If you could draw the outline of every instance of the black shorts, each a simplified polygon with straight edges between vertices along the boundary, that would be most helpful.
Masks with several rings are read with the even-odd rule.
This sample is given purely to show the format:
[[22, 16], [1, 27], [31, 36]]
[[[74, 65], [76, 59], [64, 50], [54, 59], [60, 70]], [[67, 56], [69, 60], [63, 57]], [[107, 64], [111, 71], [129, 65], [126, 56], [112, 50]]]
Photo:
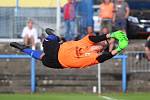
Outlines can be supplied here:
[[150, 40], [147, 40], [146, 44], [145, 45], [146, 48], [147, 46], [150, 50]]
[[58, 69], [62, 69], [63, 68], [59, 62], [58, 57], [58, 53], [60, 46], [60, 44], [58, 42], [54, 41], [48, 41], [44, 40], [43, 45], [45, 55], [42, 59], [43, 66], [44, 65], [48, 67]]

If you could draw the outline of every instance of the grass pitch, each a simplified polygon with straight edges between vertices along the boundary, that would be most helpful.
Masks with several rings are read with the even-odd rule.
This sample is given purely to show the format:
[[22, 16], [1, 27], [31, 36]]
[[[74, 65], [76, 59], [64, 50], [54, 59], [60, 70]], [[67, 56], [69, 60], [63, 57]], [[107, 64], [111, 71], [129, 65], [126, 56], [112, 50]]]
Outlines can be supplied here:
[[124, 95], [122, 94], [105, 94], [101, 95], [97, 96], [99, 95], [85, 94], [62, 94], [58, 93], [57, 95], [57, 93], [53, 94], [49, 93], [50, 94], [0, 94], [0, 100], [150, 100], [150, 93], [133, 93]]

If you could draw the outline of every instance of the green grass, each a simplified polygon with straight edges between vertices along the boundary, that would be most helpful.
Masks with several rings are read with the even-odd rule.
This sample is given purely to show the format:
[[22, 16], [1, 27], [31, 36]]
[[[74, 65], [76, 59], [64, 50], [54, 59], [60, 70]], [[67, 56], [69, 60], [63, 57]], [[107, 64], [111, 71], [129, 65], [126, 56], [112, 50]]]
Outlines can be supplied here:
[[97, 96], [99, 95], [85, 94], [63, 94], [57, 93], [59, 94], [54, 94], [48, 93], [50, 94], [0, 94], [0, 100], [150, 100], [150, 93], [135, 93], [123, 95], [124, 94], [105, 94], [101, 95]]

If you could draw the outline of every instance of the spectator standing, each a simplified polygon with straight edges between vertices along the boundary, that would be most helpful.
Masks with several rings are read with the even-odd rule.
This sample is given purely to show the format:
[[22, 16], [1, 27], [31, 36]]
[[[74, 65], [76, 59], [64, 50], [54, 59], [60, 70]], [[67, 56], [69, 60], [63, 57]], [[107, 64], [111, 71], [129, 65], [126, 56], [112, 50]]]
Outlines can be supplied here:
[[99, 9], [100, 13], [99, 11], [99, 17], [101, 20], [101, 25], [102, 29], [105, 27], [107, 27], [109, 32], [113, 31], [112, 30], [112, 22], [116, 21], [115, 20], [114, 17], [115, 19], [114, 14], [114, 4], [110, 1], [112, 0], [103, 0], [102, 4], [100, 4], [100, 11]]
[[149, 36], [145, 45], [145, 50], [146, 56], [149, 62], [150, 60], [150, 36]]
[[77, 40], [81, 39], [83, 37], [87, 34], [89, 34], [93, 33], [93, 23], [94, 25], [93, 16], [93, 11], [94, 13], [93, 6], [93, 0], [76, 0], [76, 10], [77, 14], [76, 12], [77, 18], [77, 24], [78, 22], [77, 26], [78, 25], [77, 27], [78, 31], [78, 35], [76, 39]]
[[128, 2], [126, 2], [123, 0], [116, 0], [115, 5], [115, 13], [116, 11], [115, 18], [115, 27], [120, 29], [126, 32], [126, 25], [127, 27], [126, 23], [127, 25], [127, 19], [129, 15], [130, 11], [130, 9], [127, 3]]
[[25, 45], [29, 45], [30, 46], [31, 45], [33, 50], [35, 50], [38, 37], [37, 31], [34, 27], [33, 29], [33, 22], [30, 18], [30, 20], [28, 20], [27, 25], [23, 30], [22, 35], [24, 42]]
[[65, 5], [63, 9], [64, 16], [65, 28], [65, 34], [64, 34], [66, 39], [69, 40], [70, 40], [74, 39], [75, 35], [75, 18], [76, 18], [75, 14], [76, 16], [75, 11], [75, 4], [74, 0], [68, 0], [68, 1]]

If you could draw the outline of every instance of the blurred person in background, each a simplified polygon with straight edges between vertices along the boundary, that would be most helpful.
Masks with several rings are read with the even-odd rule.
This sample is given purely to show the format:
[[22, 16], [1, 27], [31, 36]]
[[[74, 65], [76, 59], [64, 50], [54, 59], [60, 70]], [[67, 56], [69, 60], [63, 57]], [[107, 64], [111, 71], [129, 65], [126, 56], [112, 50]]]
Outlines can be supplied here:
[[38, 37], [37, 31], [34, 27], [33, 29], [33, 22], [30, 18], [27, 23], [27, 25], [28, 26], [24, 27], [22, 34], [23, 40], [25, 45], [31, 46], [34, 51], [36, 48], [36, 44]]
[[116, 0], [115, 3], [115, 27], [120, 29], [124, 31], [125, 32], [126, 32], [127, 20], [128, 17], [130, 13], [130, 9], [128, 4], [126, 4], [128, 3], [124, 1], [126, 0]]
[[77, 32], [78, 34], [75, 40], [78, 40], [82, 38], [89, 33], [93, 33], [93, 22], [94, 24], [93, 17], [93, 11], [94, 13], [93, 4], [93, 0], [76, 0], [76, 13], [77, 19], [76, 17], [77, 23], [77, 30], [78, 30]]
[[75, 9], [75, 1], [73, 0], [68, 0], [68, 2], [64, 5], [63, 10], [64, 19], [65, 25], [65, 31], [64, 36], [65, 34], [64, 38], [65, 36], [66, 40], [73, 40], [75, 37], [75, 22], [76, 16], [75, 12], [76, 14]]
[[109, 32], [107, 28], [108, 27], [103, 27], [99, 33], [100, 34], [109, 34]]
[[113, 24], [115, 20], [114, 17], [115, 19], [114, 10], [114, 4], [110, 1], [112, 0], [103, 0], [102, 4], [100, 4], [99, 15], [99, 17], [101, 21], [101, 26], [103, 30], [103, 27], [107, 27], [109, 32], [113, 31], [112, 30], [112, 22]]
[[150, 35], [147, 39], [147, 41], [145, 45], [145, 50], [146, 56], [149, 62], [150, 60]]
[[42, 44], [45, 38], [46, 37], [44, 33], [43, 33], [39, 36], [40, 42], [40, 48], [41, 52], [43, 49], [43, 45]]

